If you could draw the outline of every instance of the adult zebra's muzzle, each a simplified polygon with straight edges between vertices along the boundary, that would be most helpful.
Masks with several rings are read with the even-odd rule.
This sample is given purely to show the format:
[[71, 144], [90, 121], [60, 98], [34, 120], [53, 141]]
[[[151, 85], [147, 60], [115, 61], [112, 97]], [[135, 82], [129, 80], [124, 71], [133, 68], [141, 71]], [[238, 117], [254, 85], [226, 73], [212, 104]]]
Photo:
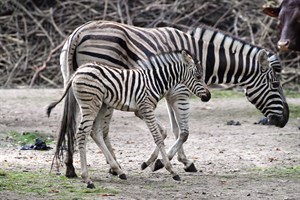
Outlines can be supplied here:
[[281, 115], [273, 115], [269, 116], [269, 123], [270, 125], [274, 125], [278, 127], [283, 128], [285, 126], [289, 119], [289, 108], [287, 103], [284, 103], [283, 106], [284, 106], [283, 110], [283, 114]]

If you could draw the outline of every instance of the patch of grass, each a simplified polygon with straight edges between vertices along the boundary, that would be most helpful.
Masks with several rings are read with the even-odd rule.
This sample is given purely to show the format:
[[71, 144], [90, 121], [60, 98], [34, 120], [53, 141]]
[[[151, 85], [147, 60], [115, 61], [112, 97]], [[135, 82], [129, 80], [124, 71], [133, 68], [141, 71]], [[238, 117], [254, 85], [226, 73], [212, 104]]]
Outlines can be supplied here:
[[244, 92], [231, 90], [225, 90], [214, 89], [210, 90], [212, 98], [236, 98], [245, 97]]
[[[240, 91], [232, 90], [226, 90], [214, 89], [210, 89], [211, 97], [212, 98], [238, 98], [245, 97], [244, 92]], [[197, 99], [198, 101], [198, 96], [197, 98], [194, 94], [192, 97], [192, 99]]]
[[13, 142], [20, 145], [33, 144], [34, 144], [36, 139], [39, 138], [43, 140], [47, 144], [51, 144], [53, 141], [53, 139], [49, 137], [47, 137], [44, 133], [36, 132], [27, 132], [21, 133], [14, 131], [9, 133], [8, 135], [12, 138]]
[[289, 104], [290, 116], [288, 117], [293, 118], [299, 118], [300, 116], [300, 104], [296, 105], [297, 104]]
[[281, 167], [277, 168], [275, 167], [261, 168], [257, 168], [253, 170], [259, 172], [259, 174], [269, 176], [287, 177], [300, 178], [300, 166], [293, 166], [291, 167]]
[[[245, 97], [244, 93], [243, 91], [229, 90], [211, 89], [210, 91], [213, 98], [234, 98]], [[289, 90], [285, 90], [284, 93], [286, 97], [291, 98], [300, 98], [300, 93], [297, 91]]]
[[3, 170], [0, 169], [0, 177], [3, 177], [7, 175], [7, 173]]
[[300, 92], [291, 90], [285, 90], [284, 93], [286, 97], [291, 98], [300, 98]]
[[[236, 98], [245, 97], [245, 95], [243, 91], [230, 90], [214, 89], [210, 89], [211, 94], [212, 98]], [[300, 98], [300, 93], [297, 91], [290, 90], [286, 90], [284, 91], [285, 97], [292, 98]]]
[[[0, 173], [0, 192], [6, 190], [16, 192], [22, 194], [29, 194], [37, 195], [43, 197], [51, 196], [51, 197], [55, 196], [59, 199], [72, 199], [75, 195], [77, 199], [78, 199], [100, 195], [103, 194], [110, 194], [114, 195], [119, 193], [117, 190], [110, 189], [101, 187], [96, 184], [96, 189], [87, 189], [85, 184], [81, 180], [77, 179], [69, 179], [64, 176], [59, 176], [40, 171], [34, 172], [5, 171], [1, 170]], [[1, 174], [4, 174], [3, 177]]]

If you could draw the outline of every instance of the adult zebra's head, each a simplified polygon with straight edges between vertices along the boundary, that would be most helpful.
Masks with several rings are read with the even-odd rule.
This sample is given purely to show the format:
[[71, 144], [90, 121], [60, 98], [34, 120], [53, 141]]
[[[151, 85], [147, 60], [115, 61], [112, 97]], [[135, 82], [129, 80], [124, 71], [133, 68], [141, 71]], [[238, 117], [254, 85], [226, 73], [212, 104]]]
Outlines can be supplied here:
[[270, 125], [274, 125], [280, 127], [284, 127], [288, 121], [289, 117], [289, 108], [285, 98], [283, 92], [279, 79], [279, 75], [281, 71], [281, 65], [279, 60], [276, 55], [269, 53], [264, 50], [260, 50], [258, 54], [258, 71], [255, 77], [253, 77], [254, 80], [246, 86], [246, 95], [249, 101], [257, 107], [268, 119]]
[[181, 52], [183, 60], [187, 64], [188, 74], [191, 75], [188, 82], [186, 84], [191, 91], [196, 95], [201, 98], [201, 99], [203, 102], [207, 102], [210, 100], [211, 96], [211, 95], [206, 84], [204, 80], [203, 72], [203, 68], [200, 61], [196, 62], [195, 61], [191, 55], [185, 50], [182, 50]]

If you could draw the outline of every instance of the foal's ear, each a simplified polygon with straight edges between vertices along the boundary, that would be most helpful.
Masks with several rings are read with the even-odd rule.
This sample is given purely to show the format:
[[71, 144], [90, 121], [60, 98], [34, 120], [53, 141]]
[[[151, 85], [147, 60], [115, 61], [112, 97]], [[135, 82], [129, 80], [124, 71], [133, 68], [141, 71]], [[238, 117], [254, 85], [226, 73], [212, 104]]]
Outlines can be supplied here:
[[267, 70], [268, 70], [269, 66], [268, 53], [266, 50], [263, 49], [259, 52], [258, 57], [258, 63], [259, 61], [261, 71], [264, 72]]
[[203, 67], [200, 61], [198, 61], [197, 64], [196, 64], [199, 70], [203, 71]]
[[183, 59], [188, 65], [196, 63], [194, 61], [194, 60], [191, 55], [184, 50], [181, 51], [181, 52]]

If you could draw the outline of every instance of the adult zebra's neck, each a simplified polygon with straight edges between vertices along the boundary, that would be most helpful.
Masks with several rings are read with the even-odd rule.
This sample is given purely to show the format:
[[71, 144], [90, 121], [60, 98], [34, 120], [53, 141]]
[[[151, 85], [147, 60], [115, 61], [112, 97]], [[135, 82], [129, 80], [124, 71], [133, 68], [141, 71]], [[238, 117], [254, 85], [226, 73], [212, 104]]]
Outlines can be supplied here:
[[198, 44], [198, 48], [195, 54], [202, 63], [204, 67], [204, 71], [205, 81], [207, 84], [218, 83], [216, 84], [225, 83], [230, 83], [242, 85], [246, 83], [245, 82], [249, 77], [253, 76], [257, 73], [259, 65], [258, 64], [259, 52], [263, 50], [258, 47], [236, 38], [232, 36], [228, 35], [216, 30], [210, 29], [206, 27], [198, 27], [193, 30], [190, 34], [194, 37]]
[[152, 89], [156, 92], [158, 96], [161, 96], [169, 90], [170, 88], [179, 83], [183, 76], [185, 69], [184, 69], [186, 64], [184, 63], [183, 58], [181, 52], [177, 51], [173, 51], [175, 52], [171, 52], [163, 53], [149, 57], [147, 60], [142, 60], [138, 61], [140, 68], [141, 66], [141, 71], [147, 76], [153, 76], [151, 77], [147, 77], [156, 81], [152, 83]]

